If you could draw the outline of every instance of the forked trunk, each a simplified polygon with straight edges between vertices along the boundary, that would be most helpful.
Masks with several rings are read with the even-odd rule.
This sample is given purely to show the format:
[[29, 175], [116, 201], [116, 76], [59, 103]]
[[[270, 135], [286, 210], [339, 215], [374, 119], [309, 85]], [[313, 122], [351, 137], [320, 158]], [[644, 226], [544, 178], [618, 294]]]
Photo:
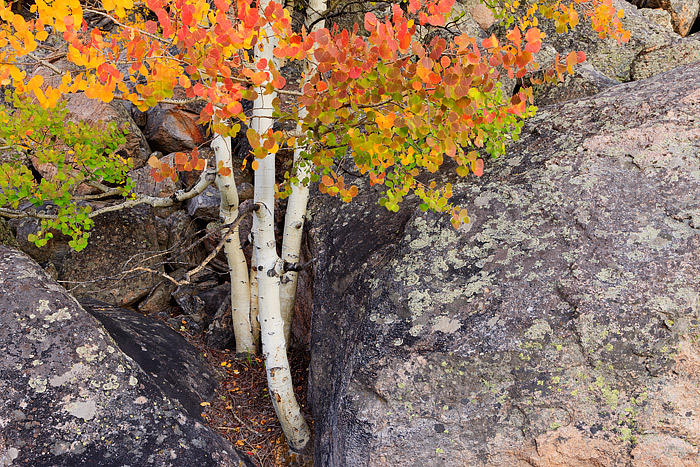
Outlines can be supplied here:
[[[258, 296], [258, 317], [261, 328], [262, 351], [267, 373], [268, 388], [273, 405], [290, 448], [297, 450], [304, 449], [310, 438], [310, 431], [302, 415], [294, 394], [290, 368], [287, 356], [283, 322], [280, 310], [280, 277], [283, 272], [282, 262], [277, 253], [274, 231], [275, 183], [275, 153], [269, 153], [263, 159], [256, 158], [258, 166], [255, 173], [255, 195], [256, 213], [253, 224], [255, 261], [257, 266]], [[265, 95], [262, 87], [255, 102], [251, 122], [254, 130], [260, 135], [265, 135], [272, 125], [273, 119], [273, 107], [272, 102], [277, 93]], [[270, 26], [266, 25], [261, 33], [256, 52], [256, 57], [272, 62], [275, 39]], [[262, 1], [259, 6], [262, 11], [267, 7], [267, 1]]]

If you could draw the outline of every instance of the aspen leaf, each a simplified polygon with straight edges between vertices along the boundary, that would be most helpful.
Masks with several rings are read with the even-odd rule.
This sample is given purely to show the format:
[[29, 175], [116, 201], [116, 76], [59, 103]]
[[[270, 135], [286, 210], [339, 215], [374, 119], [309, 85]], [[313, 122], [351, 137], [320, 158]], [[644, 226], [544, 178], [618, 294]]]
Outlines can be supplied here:
[[155, 21], [149, 20], [145, 22], [144, 28], [148, 33], [153, 34], [157, 31], [157, 24]]
[[257, 160], [253, 160], [252, 164], [251, 162], [251, 167], [253, 171], [256, 171], [258, 169], [259, 165], [258, 161]]
[[477, 159], [474, 165], [474, 169], [473, 171], [476, 176], [480, 177], [483, 175], [484, 163], [483, 159]]
[[160, 168], [162, 164], [160, 160], [154, 155], [151, 155], [147, 162], [149, 166], [150, 166], [155, 169], [159, 169]]

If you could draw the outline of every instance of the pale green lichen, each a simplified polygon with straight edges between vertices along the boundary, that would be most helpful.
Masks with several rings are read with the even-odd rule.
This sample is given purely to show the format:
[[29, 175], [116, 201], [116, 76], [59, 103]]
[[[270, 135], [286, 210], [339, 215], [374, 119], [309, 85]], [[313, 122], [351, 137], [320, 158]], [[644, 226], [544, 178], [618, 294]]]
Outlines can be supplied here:
[[524, 336], [529, 339], [538, 340], [544, 339], [543, 338], [548, 335], [551, 335], [553, 331], [551, 327], [547, 321], [543, 319], [538, 319], [525, 331]]
[[47, 386], [47, 379], [43, 377], [39, 376], [34, 376], [29, 378], [28, 385], [37, 393], [45, 393]]
[[67, 308], [64, 308], [54, 313], [46, 316], [43, 318], [50, 323], [53, 323], [57, 321], [62, 321], [71, 319], [72, 315], [69, 313]]
[[94, 344], [87, 344], [76, 348], [77, 354], [86, 361], [91, 362], [98, 358], [98, 346]]
[[106, 381], [102, 384], [102, 389], [106, 391], [118, 389], [120, 385], [119, 386], [118, 378], [114, 375], [110, 375]]

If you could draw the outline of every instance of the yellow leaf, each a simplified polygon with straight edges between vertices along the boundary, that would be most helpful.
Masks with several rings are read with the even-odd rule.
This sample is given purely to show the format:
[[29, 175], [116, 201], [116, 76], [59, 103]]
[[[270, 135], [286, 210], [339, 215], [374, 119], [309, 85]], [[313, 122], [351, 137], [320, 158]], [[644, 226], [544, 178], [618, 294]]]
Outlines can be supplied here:
[[212, 405], [208, 402], [202, 402], [201, 401], [200, 406], [209, 406]]
[[254, 160], [251, 165], [251, 167], [254, 171], [258, 169], [259, 164], [257, 160]]

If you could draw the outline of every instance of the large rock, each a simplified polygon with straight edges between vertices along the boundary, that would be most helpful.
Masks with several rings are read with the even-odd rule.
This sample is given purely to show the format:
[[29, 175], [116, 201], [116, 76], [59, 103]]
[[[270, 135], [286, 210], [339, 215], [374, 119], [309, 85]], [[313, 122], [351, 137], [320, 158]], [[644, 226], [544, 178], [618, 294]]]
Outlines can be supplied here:
[[200, 402], [213, 400], [218, 385], [216, 377], [211, 371], [208, 363], [197, 350], [180, 335], [164, 323], [138, 313], [89, 298], [79, 300], [81, 306], [101, 323], [123, 352], [137, 363], [169, 399], [177, 399], [192, 418], [201, 418], [202, 407]]
[[328, 466], [499, 465], [516, 466], [600, 466], [698, 465], [700, 436], [700, 183], [700, 62], [642, 81], [618, 85], [596, 96], [548, 108], [526, 124], [522, 138], [501, 161], [489, 162], [484, 177], [453, 180], [454, 202], [468, 208], [472, 222], [455, 231], [445, 216], [419, 211], [413, 199], [396, 215], [383, 210], [370, 189], [349, 205], [324, 197], [312, 201], [310, 228], [316, 265], [311, 347], [310, 396], [315, 422], [316, 465]]
[[687, 36], [696, 19], [700, 8], [700, 1], [696, 0], [653, 0], [647, 3], [656, 8], [662, 8], [670, 13], [672, 25], [675, 31], [682, 36]]
[[79, 252], [73, 251], [68, 252], [60, 266], [59, 277], [76, 296], [89, 296], [102, 301], [121, 306], [131, 306], [147, 295], [161, 279], [144, 270], [135, 269], [140, 267], [162, 272], [164, 254], [160, 254], [152, 207], [139, 207], [106, 213], [96, 218], [87, 247]]
[[662, 47], [642, 52], [636, 59], [632, 67], [631, 78], [634, 80], [645, 79], [678, 66], [694, 62], [700, 60], [700, 34], [693, 34]]
[[147, 121], [144, 131], [145, 136], [151, 145], [165, 154], [182, 151], [186, 152], [196, 147], [204, 142], [204, 136], [196, 122], [198, 116], [167, 104], [163, 104], [147, 111]]
[[114, 467], [127, 465], [188, 466], [254, 466], [252, 462], [237, 452], [222, 438], [189, 414], [177, 400], [167, 397], [152, 377], [119, 350], [118, 346], [95, 319], [83, 310], [75, 299], [46, 275], [36, 263], [19, 251], [0, 246], [0, 350], [3, 355], [0, 366], [0, 458], [6, 466], [59, 467]]

